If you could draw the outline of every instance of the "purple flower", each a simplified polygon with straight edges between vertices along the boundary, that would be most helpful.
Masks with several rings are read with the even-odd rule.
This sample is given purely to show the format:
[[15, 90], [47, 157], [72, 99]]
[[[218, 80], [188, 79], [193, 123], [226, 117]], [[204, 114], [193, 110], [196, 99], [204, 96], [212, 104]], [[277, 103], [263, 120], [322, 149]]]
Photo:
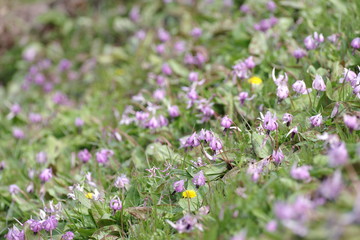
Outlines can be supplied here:
[[245, 64], [248, 69], [253, 69], [256, 65], [253, 59], [253, 56], [251, 56], [246, 59], [244, 61]]
[[280, 101], [281, 100], [286, 99], [289, 95], [289, 89], [287, 85], [285, 84], [280, 84], [277, 88], [277, 92], [276, 94]]
[[10, 108], [11, 113], [14, 115], [16, 115], [20, 113], [21, 111], [22, 110], [20, 105], [18, 104], [13, 104]]
[[255, 24], [254, 28], [259, 31], [265, 32], [267, 31], [274, 26], [277, 22], [278, 21], [277, 18], [273, 17], [272, 18], [266, 19], [261, 20], [258, 24]]
[[10, 194], [14, 195], [19, 193], [20, 192], [20, 188], [15, 184], [13, 184], [9, 186], [9, 190], [8, 188]]
[[275, 68], [273, 68], [272, 73], [272, 78], [274, 82], [277, 86], [286, 85], [287, 85], [288, 81], [288, 77], [286, 73], [278, 75], [278, 77], [275, 76]]
[[360, 97], [360, 84], [356, 86], [353, 88], [353, 94], [355, 94], [359, 99]]
[[359, 49], [360, 47], [360, 38], [358, 37], [356, 38], [354, 38], [351, 42], [351, 47], [355, 49]]
[[153, 117], [148, 121], [147, 126], [147, 127], [151, 129], [155, 129], [160, 127], [160, 124], [157, 118]]
[[313, 37], [314, 36], [311, 35], [307, 36], [304, 40], [304, 44], [307, 50], [312, 50], [317, 48], [317, 43]]
[[296, 59], [300, 59], [306, 56], [307, 54], [308, 53], [304, 50], [300, 48], [295, 50], [292, 52], [292, 54]]
[[26, 192], [31, 193], [35, 192], [34, 191], [34, 184], [31, 182], [26, 188]]
[[78, 127], [82, 127], [84, 125], [84, 121], [80, 118], [78, 116], [75, 120], [75, 126]]
[[320, 75], [316, 75], [314, 80], [313, 81], [312, 86], [315, 90], [322, 91], [326, 91], [326, 87], [325, 83], [323, 79]]
[[204, 171], [200, 171], [196, 174], [195, 174], [192, 180], [192, 182], [197, 188], [201, 186], [205, 185], [206, 180], [204, 175], [203, 172]]
[[202, 122], [204, 122], [208, 121], [211, 117], [212, 116], [215, 114], [214, 110], [208, 105], [202, 105], [202, 104], [198, 106], [198, 108], [202, 113], [203, 115]]
[[70, 69], [72, 65], [72, 62], [70, 60], [66, 59], [62, 59], [59, 64], [58, 67], [59, 71], [62, 72], [63, 72]]
[[51, 168], [47, 168], [45, 169], [40, 173], [39, 178], [41, 181], [42, 182], [44, 183], [48, 181], [53, 177], [52, 173], [52, 169]]
[[246, 236], [247, 234], [246, 230], [243, 230], [239, 232], [232, 236], [230, 240], [246, 240]]
[[19, 128], [13, 128], [13, 129], [12, 133], [15, 138], [18, 139], [24, 139], [25, 137], [25, 135], [23, 131]]
[[248, 68], [244, 62], [240, 62], [233, 66], [233, 68], [234, 72], [239, 79], [244, 79], [248, 78], [249, 74], [248, 72]]
[[268, 111], [265, 116], [264, 119], [263, 123], [263, 127], [267, 130], [272, 131], [276, 130], [278, 127], [278, 123], [276, 122], [277, 118], [276, 119], [276, 114], [272, 115], [270, 111]]
[[184, 52], [186, 49], [186, 42], [184, 41], [177, 41], [176, 43], [175, 41], [174, 47], [175, 51], [179, 54]]
[[170, 34], [165, 30], [166, 29], [160, 28], [157, 33], [157, 35], [160, 41], [165, 42], [169, 40], [170, 40], [171, 36], [170, 38]]
[[61, 240], [73, 240], [74, 238], [74, 233], [70, 231], [66, 232], [66, 233], [62, 235]]
[[205, 140], [205, 134], [207, 130], [203, 129], [201, 129], [200, 133], [197, 135], [199, 140]]
[[327, 38], [331, 43], [336, 44], [338, 40], [339, 37], [338, 34], [333, 34], [327, 37]]
[[277, 222], [275, 220], [271, 220], [271, 221], [267, 223], [266, 227], [266, 231], [271, 232], [275, 232], [277, 229]]
[[276, 150], [273, 150], [272, 157], [274, 161], [276, 164], [280, 164], [284, 159], [285, 157], [281, 149], [280, 148]]
[[8, 229], [8, 233], [5, 236], [6, 239], [9, 240], [25, 240], [25, 235], [23, 230], [21, 231], [15, 226], [12, 227], [14, 228]]
[[118, 188], [122, 188], [121, 189], [125, 188], [130, 184], [130, 180], [124, 175], [120, 175], [122, 176], [117, 177], [114, 183], [114, 186]]
[[146, 36], [146, 32], [144, 30], [140, 30], [135, 33], [135, 37], [140, 40], [144, 40]]
[[193, 38], [197, 38], [201, 37], [202, 33], [202, 29], [198, 27], [196, 27], [191, 30], [191, 35]]
[[330, 167], [338, 167], [343, 165], [347, 163], [348, 159], [348, 153], [346, 148], [345, 143], [340, 141], [338, 144], [335, 144], [331, 146], [327, 153]]
[[6, 165], [5, 161], [0, 161], [0, 171], [5, 169]]
[[109, 204], [111, 209], [115, 212], [118, 211], [120, 211], [122, 208], [122, 201], [118, 198], [120, 197], [116, 197], [112, 199]]
[[270, 22], [270, 26], [272, 27], [276, 25], [277, 24], [279, 20], [274, 16], [272, 16], [267, 20]]
[[321, 125], [322, 123], [322, 121], [323, 119], [321, 114], [319, 114], [314, 116], [313, 116], [309, 118], [310, 122], [312, 126], [317, 127]]
[[201, 224], [199, 224], [196, 217], [188, 214], [189, 215], [186, 215], [182, 218], [178, 220], [175, 224], [172, 222], [168, 220], [167, 221], [170, 225], [180, 233], [189, 232], [190, 232], [196, 228], [200, 229], [201, 231], [202, 227]]
[[163, 74], [167, 75], [171, 75], [172, 74], [172, 70], [169, 64], [165, 63], [162, 65], [162, 70]]
[[86, 163], [90, 160], [92, 156], [90, 152], [86, 149], [84, 149], [80, 151], [77, 156], [78, 156], [79, 160], [80, 160], [84, 163]]
[[192, 65], [196, 63], [196, 60], [194, 56], [189, 53], [185, 55], [184, 58], [184, 63], [188, 65]]
[[180, 114], [180, 112], [178, 106], [174, 105], [172, 107], [171, 105], [168, 109], [168, 110], [170, 117], [174, 118], [179, 116]]
[[296, 167], [295, 164], [291, 169], [290, 173], [292, 177], [293, 178], [297, 180], [302, 180], [307, 181], [307, 182], [311, 180], [311, 177], [309, 171], [313, 168], [310, 166], [304, 165], [300, 167]]
[[277, 202], [274, 207], [274, 211], [277, 218], [281, 221], [284, 226], [288, 228], [296, 234], [302, 236], [306, 235], [307, 231], [305, 224], [308, 220], [312, 211], [316, 205], [307, 198], [303, 196], [298, 196], [294, 203]]
[[338, 113], [339, 108], [340, 104], [339, 102], [336, 102], [330, 116], [332, 118], [334, 118]]
[[150, 115], [148, 112], [139, 111], [138, 110], [135, 114], [136, 119], [139, 121], [144, 121], [148, 119]]
[[292, 86], [292, 88], [296, 93], [301, 94], [306, 94], [308, 93], [305, 82], [302, 80], [297, 80]]
[[42, 152], [37, 153], [36, 157], [36, 161], [41, 164], [43, 164], [47, 162], [47, 155], [46, 153], [41, 151]]
[[53, 98], [52, 98], [54, 103], [60, 105], [67, 105], [69, 102], [69, 100], [66, 95], [60, 92], [56, 92], [53, 96]]
[[205, 215], [209, 214], [210, 210], [210, 206], [201, 206], [203, 207], [199, 208], [199, 214], [201, 215]]
[[221, 126], [225, 128], [225, 129], [230, 128], [231, 124], [232, 126], [232, 121], [228, 116], [224, 116], [221, 120]]
[[349, 128], [350, 132], [355, 131], [353, 130], [358, 130], [360, 125], [359, 122], [360, 122], [358, 118], [356, 116], [352, 116], [345, 114], [343, 118], [344, 120], [344, 124]]
[[34, 80], [35, 84], [39, 85], [43, 85], [45, 83], [46, 79], [44, 75], [45, 74], [39, 73], [38, 73], [34, 76]]
[[166, 119], [163, 115], [159, 115], [158, 119], [159, 125], [160, 127], [164, 127], [168, 125], [168, 122], [167, 117]]
[[208, 130], [206, 130], [204, 136], [204, 140], [209, 143], [210, 142], [213, 140], [214, 136], [213, 132], [212, 132]]
[[241, 4], [240, 11], [246, 14], [250, 13], [251, 11], [250, 7], [248, 6], [250, 5], [244, 4], [242, 6]]
[[189, 81], [193, 82], [197, 82], [199, 78], [198, 72], [190, 72], [188, 77]]
[[137, 6], [133, 6], [129, 14], [130, 19], [134, 22], [138, 22], [140, 19], [140, 8]]
[[194, 147], [196, 147], [200, 145], [200, 142], [196, 133], [195, 131], [186, 141], [187, 146]]
[[34, 61], [39, 51], [38, 47], [34, 46], [30, 46], [28, 47], [24, 50], [24, 51], [22, 55], [23, 59], [29, 62], [30, 62]]
[[312, 35], [314, 35], [314, 39], [317, 43], [321, 43], [324, 42], [324, 38], [323, 34], [318, 34], [317, 32], [313, 32], [315, 33]]
[[351, 69], [344, 68], [343, 76], [344, 77], [339, 80], [340, 83], [343, 83], [344, 79], [346, 82], [350, 82], [351, 86], [352, 86], [356, 85], [357, 81], [357, 76], [355, 72], [350, 70]]
[[198, 95], [195, 89], [193, 88], [192, 88], [188, 91], [187, 96], [190, 100], [194, 100], [198, 99]]
[[283, 122], [284, 125], [285, 123], [288, 127], [290, 125], [293, 119], [293, 115], [289, 114], [290, 113], [285, 113], [282, 118]]
[[223, 6], [226, 7], [232, 7], [234, 3], [233, 4], [233, 0], [223, 0]]
[[36, 220], [31, 219], [26, 222], [30, 225], [29, 226], [30, 230], [34, 232], [35, 233], [39, 232], [43, 229], [42, 224], [41, 222]]
[[175, 192], [181, 192], [185, 191], [185, 189], [184, 185], [185, 181], [184, 180], [180, 180], [175, 182], [174, 181], [173, 188]]
[[160, 44], [156, 46], [156, 52], [159, 54], [163, 54], [165, 51], [165, 44]]
[[260, 163], [258, 164], [249, 164], [247, 171], [247, 174], [252, 176], [251, 177], [251, 178], [253, 182], [257, 182], [259, 180], [260, 176], [261, 172], [262, 173], [265, 166], [264, 164]]
[[329, 200], [332, 200], [336, 199], [339, 195], [343, 187], [341, 172], [342, 171], [338, 170], [332, 175], [334, 176], [329, 177], [325, 180], [323, 182], [320, 186], [319, 189], [320, 194], [325, 198]]
[[156, 78], [156, 83], [160, 86], [164, 86], [166, 82], [166, 78], [164, 76], [160, 75], [159, 74]]
[[248, 98], [248, 94], [249, 96], [248, 92], [240, 92], [238, 98], [239, 96], [239, 100], [242, 105], [244, 105], [245, 100], [249, 99]]
[[47, 217], [49, 218], [47, 219], [42, 223], [42, 227], [44, 230], [49, 232], [55, 229], [56, 229], [56, 228], [58, 224], [58, 220], [54, 217], [56, 216], [49, 216], [51, 217]]
[[223, 146], [222, 145], [220, 141], [214, 137], [214, 139], [213, 137], [209, 144], [210, 148], [214, 151], [216, 151], [221, 150]]
[[40, 114], [34, 113], [30, 113], [29, 116], [29, 121], [33, 123], [40, 123], [42, 120], [42, 116]]
[[160, 100], [164, 99], [166, 95], [166, 91], [163, 89], [156, 89], [153, 93], [153, 98], [157, 100]]
[[43, 90], [47, 93], [51, 92], [53, 90], [54, 84], [50, 82], [48, 82], [43, 85]]
[[103, 164], [105, 164], [110, 160], [108, 159], [114, 155], [114, 152], [111, 150], [107, 149], [102, 149], [96, 153], [96, 159], [98, 163]]
[[276, 6], [275, 2], [271, 1], [268, 1], [266, 5], [266, 6], [269, 11], [274, 12], [277, 6]]
[[203, 53], [199, 52], [197, 52], [195, 58], [195, 64], [199, 66], [203, 65], [207, 60], [207, 58]]

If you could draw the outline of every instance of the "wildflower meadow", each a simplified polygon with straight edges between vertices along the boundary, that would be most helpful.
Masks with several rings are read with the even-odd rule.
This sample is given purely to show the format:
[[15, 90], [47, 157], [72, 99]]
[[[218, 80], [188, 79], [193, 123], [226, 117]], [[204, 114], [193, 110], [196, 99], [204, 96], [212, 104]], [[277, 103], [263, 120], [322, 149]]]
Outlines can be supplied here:
[[88, 240], [142, 239], [269, 240], [313, 239], [320, 240], [360, 239], [360, 0], [62, 0], [0, 0], [0, 239], [15, 240]]

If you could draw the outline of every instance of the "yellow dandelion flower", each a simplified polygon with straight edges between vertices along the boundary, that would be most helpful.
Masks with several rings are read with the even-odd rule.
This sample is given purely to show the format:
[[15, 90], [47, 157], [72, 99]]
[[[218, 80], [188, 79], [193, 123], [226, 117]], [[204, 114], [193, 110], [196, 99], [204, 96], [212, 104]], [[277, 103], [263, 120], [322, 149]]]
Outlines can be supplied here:
[[115, 70], [115, 74], [120, 76], [121, 75], [125, 74], [124, 73], [124, 70], [120, 68], [119, 68]]
[[86, 194], [85, 193], [85, 197], [89, 199], [93, 199], [93, 193], [89, 192]]
[[182, 195], [184, 198], [193, 198], [197, 196], [196, 192], [193, 190], [187, 190], [183, 192]]
[[258, 85], [262, 84], [262, 79], [256, 76], [254, 76], [249, 79], [248, 80], [249, 83], [253, 84]]

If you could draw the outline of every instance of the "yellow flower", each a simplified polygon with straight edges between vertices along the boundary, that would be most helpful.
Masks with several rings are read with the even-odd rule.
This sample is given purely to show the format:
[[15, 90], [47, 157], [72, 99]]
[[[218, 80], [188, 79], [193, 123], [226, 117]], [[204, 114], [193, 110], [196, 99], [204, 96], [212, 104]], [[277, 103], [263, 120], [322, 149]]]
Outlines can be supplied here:
[[92, 199], [93, 197], [93, 193], [89, 192], [86, 194], [85, 193], [85, 197], [89, 199]]
[[124, 70], [120, 68], [119, 68], [115, 70], [115, 74], [120, 76], [121, 75], [125, 74], [124, 73]]
[[249, 83], [253, 84], [258, 85], [262, 84], [262, 79], [256, 76], [254, 76], [249, 79], [248, 80]]
[[193, 190], [187, 190], [183, 192], [182, 195], [184, 198], [193, 198], [197, 196], [195, 191]]

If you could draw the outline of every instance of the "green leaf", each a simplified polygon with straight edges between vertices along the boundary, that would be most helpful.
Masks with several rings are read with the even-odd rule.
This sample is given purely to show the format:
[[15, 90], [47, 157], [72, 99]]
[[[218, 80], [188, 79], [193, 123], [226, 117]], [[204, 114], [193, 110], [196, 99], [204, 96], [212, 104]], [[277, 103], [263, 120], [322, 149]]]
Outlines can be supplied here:
[[304, 139], [310, 141], [314, 142], [319, 141], [319, 138], [318, 140], [317, 135], [320, 133], [314, 130], [311, 130], [306, 132], [300, 133], [300, 134]]
[[227, 164], [224, 162], [220, 162], [222, 163], [212, 164], [206, 165], [203, 169], [204, 174], [205, 174], [208, 181], [211, 181], [219, 178], [223, 176], [227, 171]]
[[91, 208], [91, 201], [87, 198], [86, 197], [84, 193], [78, 190], [76, 190], [74, 191], [76, 199], [78, 199], [80, 203], [84, 206], [89, 209]]
[[171, 60], [168, 62], [173, 71], [177, 74], [183, 77], [187, 77], [189, 73], [188, 69], [183, 66], [174, 60]]
[[268, 49], [267, 40], [264, 33], [260, 32], [257, 32], [252, 39], [249, 45], [249, 52], [251, 55], [264, 56]]
[[261, 135], [257, 133], [253, 133], [251, 136], [251, 140], [253, 149], [257, 157], [262, 158], [262, 159], [272, 154], [272, 147], [270, 143], [270, 139], [267, 139], [265, 143], [265, 141], [266, 135]]
[[141, 147], [137, 146], [132, 152], [131, 157], [131, 159], [136, 169], [141, 170], [145, 169], [146, 167], [146, 158], [144, 152]]
[[147, 155], [152, 156], [156, 159], [154, 160], [163, 161], [171, 159], [179, 159], [179, 155], [174, 153], [170, 147], [166, 145], [163, 145], [159, 143], [152, 143], [147, 146], [145, 153]]
[[138, 206], [140, 204], [141, 200], [140, 194], [135, 186], [131, 186], [128, 192], [127, 193], [124, 203], [124, 207], [126, 208], [127, 207]]
[[279, 180], [283, 185], [284, 186], [289, 188], [293, 190], [297, 189], [298, 187], [298, 183], [295, 181], [289, 178], [283, 178], [285, 177], [279, 179]]

